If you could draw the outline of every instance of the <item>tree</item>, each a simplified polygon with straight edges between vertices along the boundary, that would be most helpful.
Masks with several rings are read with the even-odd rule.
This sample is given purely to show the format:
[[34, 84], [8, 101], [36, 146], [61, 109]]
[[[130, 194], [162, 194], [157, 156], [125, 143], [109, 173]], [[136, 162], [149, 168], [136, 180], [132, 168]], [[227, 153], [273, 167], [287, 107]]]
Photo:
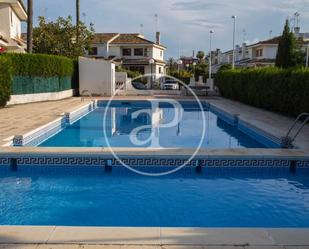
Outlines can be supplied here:
[[199, 76], [203, 76], [203, 80], [205, 81], [207, 79], [208, 75], [208, 64], [204, 62], [202, 63], [200, 63], [195, 66], [195, 71], [194, 69], [195, 75], [195, 79], [198, 80]]
[[197, 55], [196, 56], [199, 60], [200, 64], [204, 59], [205, 57], [205, 53], [202, 51], [198, 51]]
[[76, 26], [72, 24], [72, 18], [70, 15], [67, 19], [60, 17], [54, 22], [46, 22], [45, 17], [39, 17], [39, 27], [34, 28], [33, 47], [35, 53], [49, 54], [66, 56], [72, 58], [76, 58], [84, 54], [84, 51], [90, 49], [91, 39], [92, 41], [94, 29], [91, 23], [90, 28], [86, 27], [81, 21], [79, 24], [79, 39], [77, 39], [76, 30]]
[[178, 65], [177, 67], [177, 62], [174, 58], [170, 57], [172, 58], [169, 58], [167, 62], [169, 72], [170, 71], [177, 70]]
[[33, 0], [28, 0], [27, 5], [27, 13], [28, 17], [27, 22], [27, 49], [28, 53], [32, 53], [33, 49]]
[[291, 31], [289, 25], [289, 21], [287, 18], [285, 25], [282, 35], [279, 41], [278, 50], [276, 58], [276, 65], [277, 67], [286, 68], [295, 67], [299, 62], [299, 53], [297, 47], [297, 43], [296, 39], [294, 35]]

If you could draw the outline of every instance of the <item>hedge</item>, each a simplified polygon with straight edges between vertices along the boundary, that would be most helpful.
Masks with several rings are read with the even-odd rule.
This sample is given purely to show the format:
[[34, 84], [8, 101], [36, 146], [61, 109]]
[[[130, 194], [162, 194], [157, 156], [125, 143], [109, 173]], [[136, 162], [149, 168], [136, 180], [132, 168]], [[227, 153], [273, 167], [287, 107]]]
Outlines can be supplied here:
[[217, 73], [215, 83], [219, 89], [222, 96], [242, 102], [251, 105], [287, 115], [296, 116], [303, 112], [309, 112], [309, 70], [304, 68], [294, 69], [288, 69], [272, 68], [253, 69], [246, 69], [224, 70]]
[[10, 58], [12, 62], [14, 76], [31, 76], [48, 77], [52, 77], [56, 76], [60, 77], [65, 76], [72, 76], [74, 71], [74, 61], [66, 57], [60, 56], [51, 55], [35, 54], [27, 54], [9, 53], [4, 56]]
[[4, 107], [5, 106], [7, 101], [9, 101], [11, 93], [12, 75], [12, 71], [11, 62], [9, 58], [6, 58], [2, 56], [0, 56], [0, 107]]
[[56, 92], [78, 88], [78, 62], [62, 56], [35, 54], [24, 54], [8, 53], [1, 56], [2, 58], [10, 61], [12, 72], [13, 80], [11, 84], [11, 94], [15, 95], [50, 92]]

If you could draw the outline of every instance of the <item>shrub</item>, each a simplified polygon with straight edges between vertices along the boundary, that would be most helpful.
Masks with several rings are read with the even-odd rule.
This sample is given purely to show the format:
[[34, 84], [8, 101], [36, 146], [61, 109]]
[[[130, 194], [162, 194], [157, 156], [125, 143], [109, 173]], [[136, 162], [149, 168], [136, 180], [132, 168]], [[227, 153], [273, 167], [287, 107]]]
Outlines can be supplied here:
[[13, 71], [14, 76], [29, 76], [33, 77], [37, 76], [42, 77], [52, 77], [56, 76], [60, 77], [67, 76], [72, 76], [74, 72], [74, 61], [66, 57], [60, 56], [51, 55], [35, 54], [27, 54], [9, 53], [4, 56], [11, 59], [12, 63]]
[[309, 70], [304, 68], [294, 69], [266, 68], [262, 68], [260, 69], [247, 69], [225, 70], [221, 70], [217, 73], [215, 81], [219, 89], [222, 96], [242, 102], [247, 104], [288, 115], [296, 116], [303, 112], [308, 112], [309, 108]]
[[0, 56], [0, 107], [4, 107], [6, 104], [6, 102], [10, 100], [11, 91], [12, 77], [12, 69], [10, 59], [3, 56]]
[[27, 54], [7, 53], [7, 54], [1, 56], [10, 61], [13, 78], [11, 86], [12, 92], [13, 95], [51, 92], [56, 92], [78, 88], [78, 63], [71, 59], [62, 56], [35, 54]]

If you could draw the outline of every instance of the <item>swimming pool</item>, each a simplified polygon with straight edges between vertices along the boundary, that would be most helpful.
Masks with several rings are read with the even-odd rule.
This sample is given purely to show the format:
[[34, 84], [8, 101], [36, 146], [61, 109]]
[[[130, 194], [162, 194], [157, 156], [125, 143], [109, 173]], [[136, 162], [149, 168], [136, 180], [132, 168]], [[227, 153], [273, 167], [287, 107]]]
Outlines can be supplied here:
[[[84, 116], [72, 122], [40, 142], [36, 145], [43, 147], [135, 147], [152, 148], [156, 147], [171, 148], [196, 148], [199, 146], [202, 148], [276, 148], [280, 147], [279, 143], [268, 136], [263, 136], [260, 131], [256, 131], [235, 116], [226, 113], [204, 102], [200, 106], [197, 102], [187, 101], [180, 101], [177, 108], [164, 100], [153, 100], [149, 101], [113, 101], [109, 103], [105, 101], [99, 101], [96, 108]], [[178, 108], [182, 110], [181, 116], [177, 122], [172, 122], [177, 113]], [[31, 146], [34, 144], [30, 142], [27, 146]], [[156, 143], [152, 142], [156, 139]]]
[[0, 167], [0, 225], [52, 225], [75, 226], [116, 226], [169, 227], [295, 227], [303, 228], [309, 227], [309, 169], [298, 169], [296, 173], [291, 173], [288, 168], [205, 168], [199, 173], [192, 167], [185, 168], [172, 175], [161, 177], [147, 177], [135, 174], [122, 167], [115, 167], [112, 172], [105, 172], [102, 167], [20, 166], [17, 171], [13, 171], [8, 167]]

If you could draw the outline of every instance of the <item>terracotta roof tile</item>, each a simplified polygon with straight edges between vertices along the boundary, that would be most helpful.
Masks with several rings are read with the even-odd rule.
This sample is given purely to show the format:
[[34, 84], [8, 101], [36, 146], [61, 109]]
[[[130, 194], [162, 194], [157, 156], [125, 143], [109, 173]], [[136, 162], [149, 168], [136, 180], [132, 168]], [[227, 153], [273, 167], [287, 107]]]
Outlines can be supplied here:
[[120, 34], [116, 39], [111, 42], [113, 44], [155, 44], [154, 42], [150, 41], [139, 36], [139, 34], [135, 34], [133, 33], [131, 34]]
[[118, 33], [96, 33], [95, 32], [94, 37], [92, 41], [94, 43], [105, 43], [109, 41], [118, 35]]
[[259, 45], [261, 44], [266, 45], [274, 45], [279, 44], [279, 39], [280, 41], [281, 36], [277, 36], [279, 37], [274, 37], [274, 38], [262, 41], [260, 41], [254, 44], [247, 46], [249, 47]]
[[93, 43], [105, 43], [109, 41], [111, 41], [111, 44], [146, 44], [157, 45], [163, 47], [165, 47], [164, 46], [160, 44], [156, 44], [156, 43], [146, 39], [141, 36], [140, 34], [136, 33], [124, 33], [120, 34], [116, 33], [96, 33], [95, 35], [94, 33]]

